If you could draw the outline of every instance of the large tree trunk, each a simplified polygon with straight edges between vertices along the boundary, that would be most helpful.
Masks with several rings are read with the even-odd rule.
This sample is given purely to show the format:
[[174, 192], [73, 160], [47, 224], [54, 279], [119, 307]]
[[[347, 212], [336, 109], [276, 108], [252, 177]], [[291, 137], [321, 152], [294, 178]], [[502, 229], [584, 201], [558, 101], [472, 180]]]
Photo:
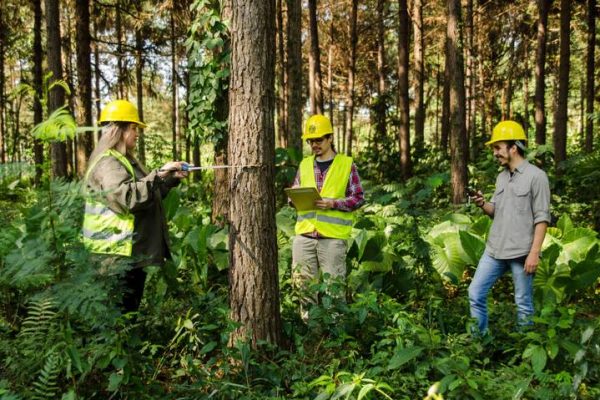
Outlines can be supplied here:
[[287, 88], [286, 79], [286, 60], [284, 42], [285, 44], [284, 33], [284, 13], [282, 0], [277, 0], [276, 25], [277, 37], [277, 55], [276, 72], [278, 80], [276, 84], [277, 113], [277, 134], [279, 147], [286, 148], [288, 136], [286, 118], [286, 102], [287, 98], [286, 93]]
[[414, 50], [414, 70], [415, 82], [414, 95], [415, 113], [414, 130], [415, 128], [414, 141], [415, 147], [417, 154], [421, 154], [424, 147], [424, 131], [425, 115], [424, 92], [424, 38], [423, 34], [424, 30], [423, 21], [423, 4], [422, 0], [414, 0], [413, 7]]
[[[385, 27], [384, 22], [385, 4], [385, 0], [377, 0], [377, 19], [376, 24], [377, 34], [376, 38], [377, 46], [377, 77], [378, 81], [377, 90], [377, 95], [374, 112], [376, 142], [380, 151], [384, 151], [387, 143], [386, 136], [387, 138], [386, 111], [387, 107], [386, 102], [386, 75], [385, 52]], [[401, 25], [399, 29], [403, 29]]]
[[535, 79], [535, 93], [534, 97], [535, 109], [536, 143], [541, 145], [546, 143], [546, 122], [545, 99], [545, 71], [546, 51], [548, 16], [550, 5], [552, 0], [537, 0], [539, 16], [537, 27], [537, 45], [536, 56]]
[[[77, 38], [76, 42], [77, 50], [78, 96], [80, 100], [80, 111], [78, 114], [78, 121], [79, 125], [88, 126], [92, 126], [92, 85], [91, 62], [91, 48], [89, 0], [76, 0], [76, 20]], [[93, 149], [93, 141], [92, 132], [85, 132], [78, 136], [77, 157], [77, 173], [79, 177], [83, 176], [87, 168], [87, 161]]]
[[[136, 51], [136, 63], [135, 67], [136, 83], [136, 96], [138, 112], [140, 119], [144, 122], [143, 93], [143, 68], [144, 64], [143, 49], [143, 31], [142, 33], [143, 25], [140, 24], [136, 29], [135, 35]], [[146, 164], [145, 141], [145, 136], [143, 128], [138, 128], [137, 154], [141, 163], [145, 165]], [[138, 13], [141, 14], [141, 6], [138, 6]]]
[[[61, 47], [60, 26], [59, 0], [45, 0], [46, 16], [47, 44], [47, 56], [48, 68], [53, 74], [52, 80], [62, 79]], [[61, 142], [51, 144], [52, 173], [54, 177], [67, 177], [67, 156], [65, 144]], [[65, 104], [65, 95], [64, 90], [60, 87], [55, 87], [50, 91], [48, 101], [48, 115]]]
[[301, 4], [301, 0], [287, 0], [287, 61], [286, 65], [287, 73], [287, 110], [288, 147], [295, 148], [301, 153], [302, 149], [301, 133], [302, 131], [302, 111], [303, 107], [302, 74], [301, 19], [302, 13]]
[[279, 307], [279, 300], [274, 181], [274, 130], [273, 123], [274, 101], [274, 30], [275, 8], [274, 0], [233, 0], [231, 27], [232, 64], [231, 69], [229, 128], [230, 135], [229, 158], [232, 165], [250, 165], [246, 168], [237, 168], [231, 171], [229, 179], [230, 199], [230, 229], [229, 238], [230, 260], [230, 303], [232, 320], [242, 325], [231, 334], [230, 344], [249, 339], [254, 347], [262, 340], [277, 344], [282, 343], [281, 321]]
[[309, 84], [310, 110], [311, 114], [323, 114], [323, 108], [322, 77], [320, 62], [320, 53], [318, 31], [317, 8], [317, 0], [308, 0], [309, 14], [310, 38], [309, 67]]
[[451, 166], [452, 200], [454, 204], [460, 204], [464, 198], [464, 193], [467, 182], [467, 151], [465, 117], [465, 104], [464, 69], [461, 24], [461, 9], [460, 0], [447, 0], [448, 17], [447, 34], [448, 43], [447, 52], [450, 79], [449, 86], [449, 107]]
[[594, 112], [595, 77], [595, 47], [596, 41], [595, 37], [596, 33], [596, 0], [587, 0], [587, 23], [588, 27], [587, 40], [586, 78], [586, 125], [584, 150], [587, 152], [592, 152], [593, 148], [593, 132], [594, 122], [592, 117]]
[[555, 125], [554, 138], [554, 160], [557, 168], [560, 163], [566, 159], [566, 149], [568, 106], [569, 77], [570, 63], [570, 0], [561, 0], [560, 23], [560, 47], [559, 70], [558, 93], [557, 105], [554, 124]]
[[352, 0], [350, 19], [349, 23], [350, 51], [348, 66], [348, 77], [346, 101], [347, 101], [347, 112], [345, 108], [344, 110], [345, 115], [344, 122], [345, 127], [344, 134], [346, 146], [346, 154], [352, 155], [353, 135], [354, 96], [354, 95], [356, 60], [356, 51], [358, 39], [357, 28], [358, 0]]
[[[33, 122], [35, 126], [43, 121], [43, 109], [41, 101], [42, 96], [43, 74], [43, 64], [42, 32], [42, 15], [41, 0], [33, 0], [34, 22], [34, 32], [32, 68], [33, 72], [33, 86], [35, 93], [33, 104]], [[36, 186], [40, 185], [43, 173], [44, 151], [42, 142], [38, 139], [34, 139], [34, 152], [35, 174], [34, 182]]]
[[408, 179], [412, 174], [412, 168], [410, 154], [410, 141], [409, 128], [410, 124], [409, 109], [410, 104], [409, 97], [409, 81], [408, 77], [409, 57], [409, 18], [407, 4], [407, 0], [399, 0], [399, 31], [398, 54], [398, 69], [399, 91], [399, 114], [400, 118], [399, 133], [400, 162], [401, 174], [404, 180]]

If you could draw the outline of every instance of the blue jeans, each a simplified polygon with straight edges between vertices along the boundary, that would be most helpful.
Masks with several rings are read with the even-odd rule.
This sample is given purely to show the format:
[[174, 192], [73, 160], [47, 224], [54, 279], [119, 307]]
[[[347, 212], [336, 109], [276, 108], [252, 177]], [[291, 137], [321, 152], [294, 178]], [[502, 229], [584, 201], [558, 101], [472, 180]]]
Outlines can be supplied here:
[[514, 296], [517, 307], [517, 321], [520, 326], [532, 324], [531, 319], [534, 313], [533, 300], [533, 282], [534, 274], [527, 274], [524, 270], [524, 265], [525, 257], [521, 257], [516, 259], [508, 259], [502, 260], [493, 258], [485, 252], [480, 260], [474, 276], [468, 290], [471, 316], [477, 320], [478, 327], [481, 334], [486, 334], [488, 329], [487, 294], [497, 280], [507, 271], [511, 269], [515, 292]]

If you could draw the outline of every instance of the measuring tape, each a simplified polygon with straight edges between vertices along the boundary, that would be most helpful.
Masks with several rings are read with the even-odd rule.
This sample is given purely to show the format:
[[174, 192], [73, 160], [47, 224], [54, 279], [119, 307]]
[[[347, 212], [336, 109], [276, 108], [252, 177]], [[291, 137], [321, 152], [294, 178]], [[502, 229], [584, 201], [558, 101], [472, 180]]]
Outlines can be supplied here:
[[180, 171], [187, 172], [191, 172], [203, 170], [218, 169], [244, 168], [257, 168], [262, 166], [260, 165], [227, 165], [205, 166], [196, 166], [189, 164], [183, 164], [182, 168], [181, 170], [177, 169], [161, 169], [158, 171], [165, 172], [175, 172]]

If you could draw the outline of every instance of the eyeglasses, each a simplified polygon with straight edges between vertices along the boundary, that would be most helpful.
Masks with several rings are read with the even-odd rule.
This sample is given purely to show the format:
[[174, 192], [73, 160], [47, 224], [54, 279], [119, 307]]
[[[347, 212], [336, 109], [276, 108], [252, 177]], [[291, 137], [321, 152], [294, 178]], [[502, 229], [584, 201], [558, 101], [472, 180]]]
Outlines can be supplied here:
[[320, 145], [326, 139], [323, 137], [319, 138], [313, 139], [308, 139], [307, 138], [306, 143], [310, 145], [314, 144], [318, 144]]

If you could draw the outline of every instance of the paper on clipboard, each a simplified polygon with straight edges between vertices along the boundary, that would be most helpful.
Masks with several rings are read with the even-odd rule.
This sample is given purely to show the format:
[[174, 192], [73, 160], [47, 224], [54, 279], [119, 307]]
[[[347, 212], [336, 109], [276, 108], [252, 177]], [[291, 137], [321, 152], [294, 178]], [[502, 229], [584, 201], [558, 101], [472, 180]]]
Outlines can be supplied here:
[[295, 188], [288, 188], [284, 189], [285, 192], [289, 198], [290, 198], [297, 210], [302, 211], [312, 210], [316, 209], [315, 204], [315, 200], [321, 200], [321, 196], [315, 187], [297, 187]]

